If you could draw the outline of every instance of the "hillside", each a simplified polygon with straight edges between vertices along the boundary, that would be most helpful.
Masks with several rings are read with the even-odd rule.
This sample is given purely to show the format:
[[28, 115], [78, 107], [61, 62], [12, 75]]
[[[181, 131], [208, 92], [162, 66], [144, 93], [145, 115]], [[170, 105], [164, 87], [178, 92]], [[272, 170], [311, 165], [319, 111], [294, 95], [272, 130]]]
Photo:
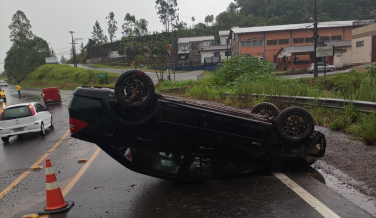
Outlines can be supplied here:
[[100, 82], [97, 76], [98, 73], [105, 73], [107, 72], [92, 70], [88, 70], [80, 68], [76, 68], [66, 65], [42, 65], [33, 72], [28, 75], [20, 84], [23, 87], [33, 87], [37, 88], [52, 87], [57, 87], [63, 90], [72, 90], [79, 86], [86, 85], [90, 86], [91, 85], [96, 86], [113, 87], [115, 82], [119, 75], [115, 73], [108, 73], [108, 82], [104, 84], [100, 84]]

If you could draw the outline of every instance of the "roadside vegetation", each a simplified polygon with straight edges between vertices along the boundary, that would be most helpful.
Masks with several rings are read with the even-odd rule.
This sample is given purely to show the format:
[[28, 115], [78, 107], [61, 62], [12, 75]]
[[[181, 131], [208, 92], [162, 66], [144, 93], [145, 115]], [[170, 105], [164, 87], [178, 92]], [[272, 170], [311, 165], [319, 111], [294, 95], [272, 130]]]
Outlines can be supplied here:
[[[115, 82], [119, 75], [120, 74], [115, 73], [111, 73], [93, 70], [88, 70], [80, 68], [77, 68], [66, 65], [42, 65], [33, 72], [28, 75], [25, 80], [22, 81], [20, 85], [23, 87], [31, 87], [38, 88], [53, 87], [57, 87], [64, 90], [64, 89], [73, 90], [79, 86], [89, 86], [114, 87]], [[97, 74], [104, 74], [104, 78], [99, 80]]]
[[[271, 65], [265, 61], [260, 61], [256, 58], [247, 58], [244, 56], [236, 56], [226, 62], [210, 76], [198, 81], [188, 81], [182, 82], [162, 81], [155, 89], [160, 90], [179, 88], [178, 93], [190, 98], [219, 101], [230, 105], [251, 108], [255, 105], [263, 101], [268, 101], [268, 99], [254, 99], [251, 94], [285, 95], [292, 96], [302, 96], [332, 98], [337, 98], [351, 100], [358, 100], [376, 102], [376, 65], [368, 69], [368, 73], [364, 74], [354, 71], [347, 74], [340, 74], [328, 77], [296, 79], [285, 79], [271, 74]], [[361, 113], [356, 111], [353, 105], [349, 105], [345, 110], [331, 109], [316, 107], [304, 107], [311, 112], [315, 119], [317, 124], [323, 126], [336, 130], [344, 131], [355, 138], [364, 140], [369, 144], [376, 143], [376, 115], [372, 113], [368, 114]], [[229, 93], [246, 97], [241, 99], [226, 97], [223, 93]], [[281, 110], [289, 105], [277, 105]], [[180, 89], [185, 89], [183, 95]]]

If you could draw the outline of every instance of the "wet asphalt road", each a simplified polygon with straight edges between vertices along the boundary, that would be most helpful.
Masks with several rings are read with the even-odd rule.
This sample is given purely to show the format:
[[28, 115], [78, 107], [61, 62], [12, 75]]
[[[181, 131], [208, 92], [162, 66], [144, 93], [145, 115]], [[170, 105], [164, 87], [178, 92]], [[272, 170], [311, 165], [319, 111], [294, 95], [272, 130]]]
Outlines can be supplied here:
[[[93, 144], [80, 141], [69, 137], [62, 138], [68, 129], [68, 114], [67, 107], [72, 91], [62, 91], [63, 105], [52, 105], [50, 110], [55, 122], [55, 130], [47, 130], [47, 135], [43, 137], [36, 133], [28, 135], [22, 139], [13, 136], [8, 144], [0, 142], [0, 191], [3, 192], [9, 185], [26, 172], [31, 172], [0, 199], [0, 218], [21, 217], [26, 214], [32, 214], [42, 211], [45, 206], [45, 170], [29, 171], [30, 167], [46, 153], [51, 161], [59, 183], [66, 200], [75, 202], [75, 206], [66, 214], [50, 215], [49, 217], [151, 217], [301, 217], [336, 217], [328, 215], [336, 214], [340, 217], [372, 217], [372, 216], [302, 170], [282, 172], [302, 189], [294, 189], [294, 185], [286, 185], [272, 173], [267, 172], [256, 176], [230, 180], [216, 181], [194, 184], [179, 183], [161, 180], [135, 173], [123, 167]], [[7, 87], [5, 91], [9, 106], [18, 102], [41, 101], [40, 90], [22, 90], [26, 97], [19, 100], [14, 87]], [[60, 139], [61, 143], [52, 152], [48, 152]], [[305, 192], [313, 196], [317, 201], [312, 202], [310, 197], [306, 198]], [[322, 214], [323, 206], [333, 213]], [[81, 158], [90, 159], [85, 163], [76, 163]], [[40, 165], [44, 167], [44, 158]], [[82, 173], [82, 169], [87, 168], [86, 172]]]

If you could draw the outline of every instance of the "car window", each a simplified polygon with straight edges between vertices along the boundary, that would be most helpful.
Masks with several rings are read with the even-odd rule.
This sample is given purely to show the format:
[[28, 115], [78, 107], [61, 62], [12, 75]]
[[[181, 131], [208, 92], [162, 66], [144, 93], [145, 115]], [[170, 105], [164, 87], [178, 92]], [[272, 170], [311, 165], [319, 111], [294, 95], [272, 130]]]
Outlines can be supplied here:
[[37, 112], [37, 113], [41, 111], [41, 109], [38, 104], [34, 104], [35, 111]]
[[40, 107], [41, 111], [45, 111], [46, 109], [43, 105], [39, 104], [37, 105]]
[[32, 114], [28, 106], [22, 106], [20, 107], [16, 107], [5, 109], [2, 115], [2, 120], [7, 120], [19, 118], [31, 116]]

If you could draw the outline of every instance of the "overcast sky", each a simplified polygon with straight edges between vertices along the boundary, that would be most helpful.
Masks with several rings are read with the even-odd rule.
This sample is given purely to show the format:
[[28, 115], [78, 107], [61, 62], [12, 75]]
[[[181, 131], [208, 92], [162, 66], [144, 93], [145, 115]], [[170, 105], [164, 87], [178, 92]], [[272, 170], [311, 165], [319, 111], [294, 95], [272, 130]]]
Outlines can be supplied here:
[[[94, 0], [89, 1], [77, 0], [62, 0], [58, 1], [44, 0], [0, 0], [0, 72], [3, 71], [3, 63], [7, 52], [11, 46], [9, 38], [10, 32], [8, 26], [10, 25], [13, 14], [18, 10], [24, 11], [32, 26], [32, 32], [36, 35], [46, 40], [53, 48], [60, 61], [61, 53], [69, 59], [69, 50], [71, 39], [70, 31], [75, 31], [74, 38], [84, 38], [84, 45], [91, 36], [95, 21], [98, 20], [104, 32], [108, 35], [105, 21], [105, 17], [112, 11], [115, 15], [115, 19], [118, 23], [117, 38], [121, 38], [121, 26], [124, 22], [125, 13], [129, 13], [136, 16], [136, 19], [145, 18], [149, 23], [148, 27], [149, 31], [163, 31], [163, 26], [160, 22], [155, 9], [155, 0], [108, 0], [104, 1]], [[215, 16], [226, 9], [232, 0], [178, 0], [178, 4], [180, 19], [190, 25], [192, 24], [191, 17], [194, 16], [196, 20], [195, 23], [202, 21], [203, 22], [206, 15], [212, 14]]]

